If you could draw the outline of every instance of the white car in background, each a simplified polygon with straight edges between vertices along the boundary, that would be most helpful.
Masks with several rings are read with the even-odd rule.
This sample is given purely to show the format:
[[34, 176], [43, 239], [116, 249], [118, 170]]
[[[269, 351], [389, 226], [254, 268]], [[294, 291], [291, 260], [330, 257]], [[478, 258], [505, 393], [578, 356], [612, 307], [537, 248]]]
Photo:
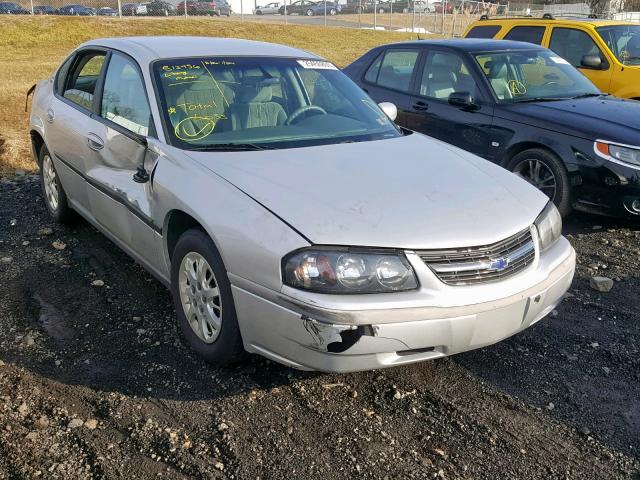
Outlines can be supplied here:
[[263, 6], [259, 6], [254, 9], [254, 15], [265, 15], [278, 14], [279, 10], [283, 3], [277, 2], [273, 2]]
[[562, 219], [552, 202], [535, 187], [504, 169], [451, 145], [395, 126], [396, 108], [391, 104], [377, 104], [333, 64], [306, 51], [279, 45], [234, 39], [179, 37], [133, 37], [91, 40], [77, 48], [49, 78], [37, 83], [29, 121], [33, 152], [40, 167], [44, 202], [54, 220], [65, 221], [76, 210], [171, 289], [179, 325], [187, 342], [203, 358], [220, 364], [235, 360], [246, 350], [299, 369], [349, 371], [379, 368], [437, 358], [495, 343], [533, 325], [554, 309], [572, 282], [576, 253], [561, 233]]

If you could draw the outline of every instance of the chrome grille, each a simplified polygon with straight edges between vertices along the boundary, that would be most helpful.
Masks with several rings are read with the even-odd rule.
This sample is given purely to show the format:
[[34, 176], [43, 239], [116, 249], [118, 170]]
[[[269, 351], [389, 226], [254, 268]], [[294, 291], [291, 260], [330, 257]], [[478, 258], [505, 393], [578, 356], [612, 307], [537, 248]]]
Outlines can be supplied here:
[[509, 238], [490, 245], [475, 247], [421, 251], [416, 252], [424, 262], [436, 275], [440, 280], [449, 285], [464, 285], [479, 284], [497, 281], [516, 274], [532, 264], [535, 258], [535, 251], [534, 242], [529, 227]]

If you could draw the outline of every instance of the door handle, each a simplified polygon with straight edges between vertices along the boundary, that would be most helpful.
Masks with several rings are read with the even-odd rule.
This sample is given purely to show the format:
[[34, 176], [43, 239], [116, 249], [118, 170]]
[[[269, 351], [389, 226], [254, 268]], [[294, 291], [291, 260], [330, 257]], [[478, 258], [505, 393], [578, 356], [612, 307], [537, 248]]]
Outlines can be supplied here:
[[55, 115], [53, 110], [50, 108], [49, 108], [46, 113], [46, 118], [49, 123], [52, 123], [54, 119]]
[[100, 150], [104, 147], [104, 143], [102, 139], [98, 136], [96, 134], [90, 133], [89, 133], [87, 137], [87, 144], [89, 148], [95, 151], [99, 151]]
[[417, 111], [424, 111], [428, 110], [428, 104], [422, 101], [418, 101], [413, 104], [413, 109]]

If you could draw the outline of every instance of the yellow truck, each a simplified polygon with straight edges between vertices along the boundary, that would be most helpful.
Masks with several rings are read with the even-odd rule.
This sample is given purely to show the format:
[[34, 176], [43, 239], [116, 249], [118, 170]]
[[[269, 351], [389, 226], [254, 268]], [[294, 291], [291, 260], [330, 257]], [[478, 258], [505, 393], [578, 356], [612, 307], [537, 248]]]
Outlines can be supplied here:
[[577, 68], [586, 76], [602, 91], [623, 98], [640, 100], [640, 24], [621, 21], [594, 19], [571, 19], [557, 18], [546, 13], [542, 18], [527, 17], [519, 18], [491, 19], [486, 16], [468, 26], [464, 38], [490, 38], [529, 42], [549, 48]]

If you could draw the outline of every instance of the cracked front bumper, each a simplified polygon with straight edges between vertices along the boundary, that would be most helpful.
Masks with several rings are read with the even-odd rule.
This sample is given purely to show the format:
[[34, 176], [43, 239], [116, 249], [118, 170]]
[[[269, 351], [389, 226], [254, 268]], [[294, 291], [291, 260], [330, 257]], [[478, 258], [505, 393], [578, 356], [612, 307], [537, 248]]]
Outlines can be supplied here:
[[[459, 301], [467, 292], [471, 298], [477, 299], [478, 287], [453, 287], [458, 295], [458, 304], [445, 306], [429, 300], [430, 305], [414, 305], [410, 302], [403, 307], [387, 302], [372, 309], [355, 309], [350, 304], [343, 310], [320, 305], [315, 301], [305, 302], [300, 299], [232, 281], [234, 298], [243, 340], [247, 351], [260, 354], [275, 361], [298, 369], [343, 372], [381, 368], [437, 358], [493, 344], [525, 329], [541, 319], [555, 308], [571, 284], [575, 267], [575, 252], [563, 238], [554, 249], [552, 261], [538, 261], [535, 273], [531, 275], [536, 281], [515, 293], [487, 301], [465, 305]], [[497, 288], [502, 291], [509, 291], [508, 279]], [[518, 286], [526, 284], [524, 275], [518, 282]]]

